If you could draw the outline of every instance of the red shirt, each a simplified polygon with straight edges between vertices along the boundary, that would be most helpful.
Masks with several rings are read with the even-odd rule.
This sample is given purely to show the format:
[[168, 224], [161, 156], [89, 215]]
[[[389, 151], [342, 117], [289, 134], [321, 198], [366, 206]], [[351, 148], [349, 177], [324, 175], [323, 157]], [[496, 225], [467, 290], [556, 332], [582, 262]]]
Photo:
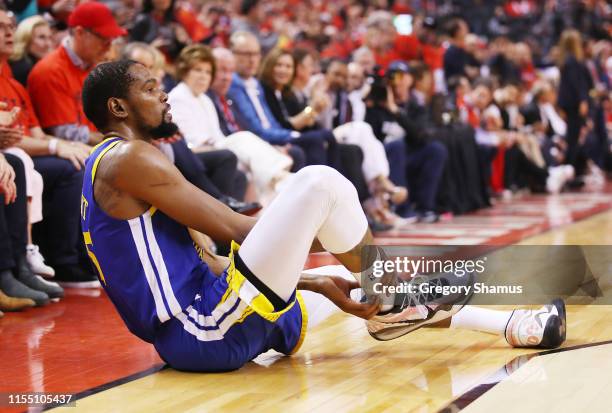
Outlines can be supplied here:
[[90, 70], [80, 68], [73, 63], [64, 47], [61, 46], [39, 61], [33, 68], [28, 78], [27, 84], [29, 93], [35, 110], [42, 127], [46, 128], [69, 124], [87, 125], [91, 131], [96, 131], [95, 127], [86, 117], [83, 110], [81, 96], [83, 83]]
[[6, 103], [7, 107], [1, 110], [10, 111], [15, 107], [19, 107], [20, 111], [16, 120], [12, 126], [23, 127], [24, 134], [30, 136], [30, 128], [38, 127], [39, 123], [33, 108], [29, 95], [23, 86], [16, 80], [13, 77], [10, 67], [6, 61], [0, 65], [0, 101]]

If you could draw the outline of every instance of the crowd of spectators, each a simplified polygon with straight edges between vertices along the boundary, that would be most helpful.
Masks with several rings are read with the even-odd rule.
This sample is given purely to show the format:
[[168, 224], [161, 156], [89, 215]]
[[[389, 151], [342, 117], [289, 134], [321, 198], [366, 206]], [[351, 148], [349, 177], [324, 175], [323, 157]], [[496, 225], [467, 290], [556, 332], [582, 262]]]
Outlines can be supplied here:
[[117, 59], [133, 59], [149, 69], [158, 86], [166, 91], [177, 130], [173, 138], [154, 143], [192, 183], [238, 212], [251, 214], [268, 205], [294, 172], [307, 165], [320, 164], [335, 168], [354, 184], [373, 231], [383, 231], [417, 222], [430, 223], [491, 205], [492, 199], [524, 190], [551, 194], [601, 182], [612, 168], [610, 83], [612, 75], [612, 7], [604, 0], [258, 0], [111, 0], [92, 2], [73, 0], [5, 0], [0, 15], [0, 295], [0, 310], [9, 311], [46, 304], [64, 297], [63, 287], [96, 287], [95, 257], [88, 256], [88, 237], [79, 228], [83, 166], [91, 148], [104, 138], [86, 117], [81, 102], [83, 80], [97, 63]]

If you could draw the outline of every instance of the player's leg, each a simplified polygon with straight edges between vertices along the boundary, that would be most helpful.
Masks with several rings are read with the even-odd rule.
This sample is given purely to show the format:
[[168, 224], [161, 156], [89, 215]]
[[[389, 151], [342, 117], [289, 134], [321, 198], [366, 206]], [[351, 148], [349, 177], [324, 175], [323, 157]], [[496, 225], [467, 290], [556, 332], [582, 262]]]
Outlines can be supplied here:
[[311, 166], [301, 170], [293, 176], [262, 216], [244, 241], [238, 255], [250, 271], [269, 288], [283, 300], [289, 300], [296, 286], [314, 239], [317, 238], [324, 248], [338, 257], [343, 264], [353, 272], [361, 271], [358, 249], [370, 240], [367, 220], [361, 208], [356, 191], [352, 184], [338, 172], [330, 168], [321, 166]]

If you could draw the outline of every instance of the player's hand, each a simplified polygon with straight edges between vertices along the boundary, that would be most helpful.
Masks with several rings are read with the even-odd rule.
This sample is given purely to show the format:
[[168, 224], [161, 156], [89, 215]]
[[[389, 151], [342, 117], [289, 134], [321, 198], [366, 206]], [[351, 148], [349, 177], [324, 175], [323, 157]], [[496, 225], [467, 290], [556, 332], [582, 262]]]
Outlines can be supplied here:
[[374, 303], [360, 303], [355, 301], [350, 298], [350, 290], [361, 288], [359, 284], [356, 280], [347, 280], [338, 276], [319, 276], [316, 280], [318, 285], [317, 292], [325, 296], [344, 312], [351, 314], [364, 319], [369, 319], [378, 313], [380, 309], [380, 302], [376, 296]]
[[81, 170], [82, 166], [84, 166], [86, 158], [89, 156], [89, 147], [85, 145], [79, 145], [75, 143], [59, 140], [57, 147], [57, 156], [63, 159], [69, 160], [74, 166], [77, 170]]
[[17, 193], [16, 189], [15, 180], [15, 173], [12, 167], [1, 153], [0, 156], [0, 193], [4, 193], [5, 206], [15, 201]]

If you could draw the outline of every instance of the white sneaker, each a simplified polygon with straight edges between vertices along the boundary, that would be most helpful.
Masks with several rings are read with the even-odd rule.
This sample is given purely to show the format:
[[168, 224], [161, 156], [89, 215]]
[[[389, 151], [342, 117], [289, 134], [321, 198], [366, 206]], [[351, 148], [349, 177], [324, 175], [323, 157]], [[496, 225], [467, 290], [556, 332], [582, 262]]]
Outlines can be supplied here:
[[533, 310], [522, 309], [514, 310], [508, 322], [505, 332], [505, 337], [508, 343], [513, 347], [542, 348], [546, 348], [550, 349], [558, 347], [565, 341], [566, 335], [566, 314], [564, 301], [560, 299], [556, 299], [549, 305], [545, 305], [539, 309]]
[[562, 165], [563, 170], [567, 181], [574, 179], [575, 175], [575, 171], [573, 166], [571, 165]]
[[31, 244], [26, 247], [26, 257], [29, 264], [33, 272], [46, 278], [50, 278], [55, 276], [55, 272], [53, 268], [49, 266], [44, 263], [44, 257], [40, 254], [38, 245]]
[[553, 194], [557, 194], [562, 190], [563, 186], [568, 179], [567, 177], [568, 173], [563, 165], [556, 167], [548, 167], [548, 177], [546, 183], [546, 188], [549, 193]]

